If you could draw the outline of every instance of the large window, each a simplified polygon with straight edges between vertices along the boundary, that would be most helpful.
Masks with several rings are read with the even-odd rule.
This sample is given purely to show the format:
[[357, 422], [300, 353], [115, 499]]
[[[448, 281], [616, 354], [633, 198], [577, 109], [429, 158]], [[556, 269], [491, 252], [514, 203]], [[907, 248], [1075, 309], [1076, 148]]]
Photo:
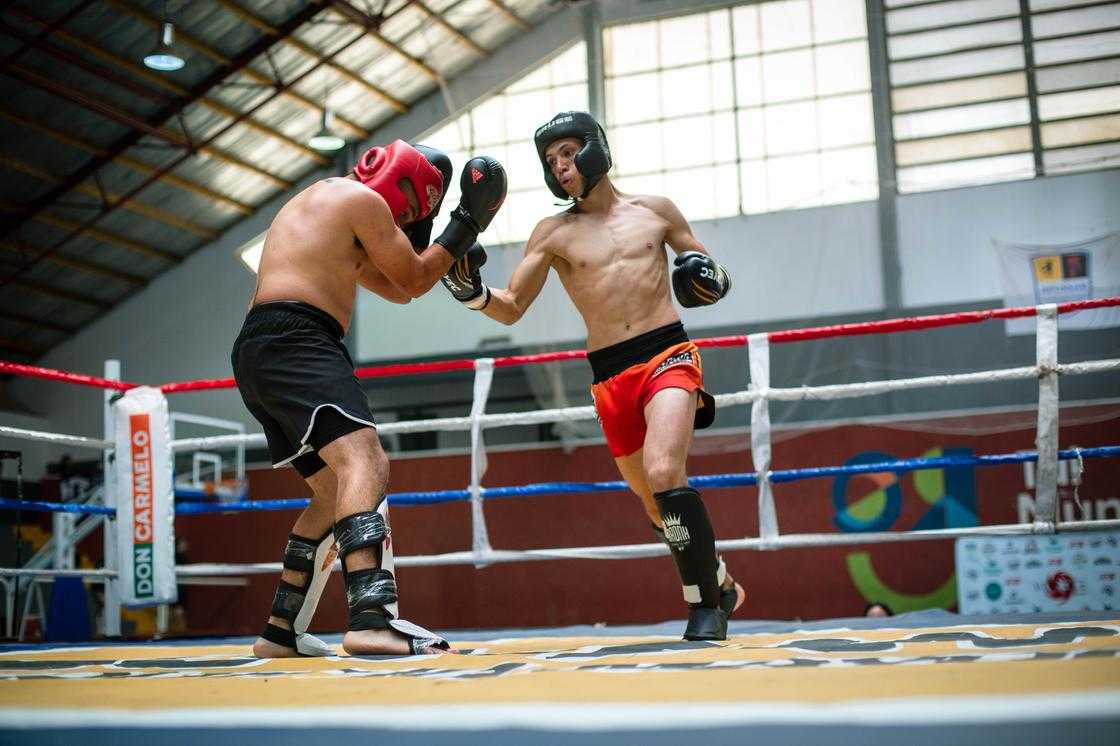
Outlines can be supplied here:
[[[1120, 165], [1120, 9], [1120, 4], [1082, 0], [1030, 0], [1030, 18], [1022, 18], [1020, 0], [886, 0], [893, 124], [900, 191], [907, 192], [1029, 178], [1036, 175], [1036, 153], [1041, 157], [1043, 174]], [[1033, 69], [1038, 119], [1032, 121], [1030, 90]], [[1031, 127], [1038, 126], [1041, 142], [1036, 142]]]
[[1120, 3], [1093, 4], [1090, 8], [1088, 0], [1031, 0], [1031, 22], [1044, 172], [1050, 174], [1120, 166]]
[[455, 181], [445, 200], [446, 209], [457, 203], [460, 193], [458, 182], [461, 165], [472, 155], [489, 155], [498, 159], [505, 167], [509, 181], [509, 196], [481, 240], [489, 246], [526, 240], [536, 223], [543, 218], [558, 211], [557, 200], [545, 186], [542, 169], [532, 138], [536, 128], [560, 111], [588, 109], [586, 48], [583, 43], [578, 43], [508, 87], [433, 132], [420, 137], [418, 141], [445, 150], [451, 157], [456, 169]]
[[604, 36], [608, 131], [617, 168], [615, 181], [623, 191], [663, 194], [674, 200], [690, 220], [873, 199], [878, 195], [864, 0], [784, 0], [608, 28]]

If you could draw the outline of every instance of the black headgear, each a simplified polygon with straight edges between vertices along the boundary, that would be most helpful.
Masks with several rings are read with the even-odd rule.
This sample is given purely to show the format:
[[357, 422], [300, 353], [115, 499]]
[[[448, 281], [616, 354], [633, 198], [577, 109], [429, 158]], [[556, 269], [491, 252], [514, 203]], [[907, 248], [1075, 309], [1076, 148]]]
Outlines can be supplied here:
[[576, 111], [558, 113], [554, 118], [536, 130], [534, 140], [543, 168], [545, 181], [554, 195], [562, 199], [571, 198], [553, 175], [545, 157], [545, 151], [549, 145], [560, 139], [572, 137], [581, 140], [584, 147], [575, 155], [575, 167], [584, 179], [584, 189], [579, 199], [584, 198], [612, 166], [610, 150], [604, 130], [589, 113]]

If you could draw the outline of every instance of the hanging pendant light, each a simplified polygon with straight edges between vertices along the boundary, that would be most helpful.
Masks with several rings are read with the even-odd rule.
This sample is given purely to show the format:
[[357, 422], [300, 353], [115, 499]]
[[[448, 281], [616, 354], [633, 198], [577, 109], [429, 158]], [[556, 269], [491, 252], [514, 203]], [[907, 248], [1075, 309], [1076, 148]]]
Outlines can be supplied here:
[[334, 133], [332, 128], [333, 122], [333, 112], [328, 108], [324, 108], [322, 113], [320, 130], [307, 142], [309, 146], [321, 152], [332, 152], [341, 149], [346, 145], [346, 141], [341, 137]]
[[144, 64], [151, 69], [163, 72], [177, 71], [185, 66], [185, 60], [174, 51], [174, 25], [165, 19], [162, 24], [159, 42], [154, 50], [142, 59]]

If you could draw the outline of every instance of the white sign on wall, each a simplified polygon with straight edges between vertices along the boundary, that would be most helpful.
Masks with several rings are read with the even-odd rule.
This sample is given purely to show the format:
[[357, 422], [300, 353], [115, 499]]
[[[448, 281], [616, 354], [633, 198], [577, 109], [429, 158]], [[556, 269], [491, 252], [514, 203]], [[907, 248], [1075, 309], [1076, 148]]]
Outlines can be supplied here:
[[1118, 608], [1117, 594], [1120, 589], [1120, 532], [1102, 532], [1036, 536], [969, 537], [957, 539], [955, 548], [959, 607], [961, 614], [1021, 613], [1092, 610], [1104, 611]]
[[[1005, 307], [1031, 306], [1054, 303], [1061, 303], [1120, 295], [1120, 231], [1079, 242], [1056, 245], [1037, 245], [1008, 243], [993, 239], [993, 244], [999, 264]], [[1110, 307], [1063, 315], [1060, 320], [1061, 329], [1087, 329], [1120, 326], [1120, 307]], [[1006, 320], [1007, 335], [1034, 334], [1036, 321], [1033, 317]]]

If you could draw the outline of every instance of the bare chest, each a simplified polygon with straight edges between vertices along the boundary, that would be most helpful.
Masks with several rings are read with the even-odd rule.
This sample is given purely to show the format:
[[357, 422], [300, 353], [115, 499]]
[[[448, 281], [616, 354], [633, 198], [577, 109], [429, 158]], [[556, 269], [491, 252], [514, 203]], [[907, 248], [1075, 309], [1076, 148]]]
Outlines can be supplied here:
[[589, 272], [601, 272], [619, 264], [664, 263], [665, 225], [646, 213], [625, 215], [603, 219], [579, 221], [568, 227], [557, 255], [568, 266], [561, 268], [561, 274], [579, 275]]

